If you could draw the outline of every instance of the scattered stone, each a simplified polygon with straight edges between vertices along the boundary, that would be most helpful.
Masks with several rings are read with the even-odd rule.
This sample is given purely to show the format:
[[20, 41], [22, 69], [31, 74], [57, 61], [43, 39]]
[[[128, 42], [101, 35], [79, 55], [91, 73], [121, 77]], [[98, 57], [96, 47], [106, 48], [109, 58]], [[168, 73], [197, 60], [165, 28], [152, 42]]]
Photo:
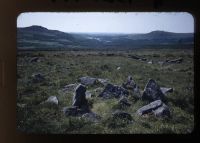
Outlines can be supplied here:
[[160, 88], [163, 94], [166, 95], [168, 93], [172, 93], [173, 92], [173, 88], [170, 88], [162, 87]]
[[77, 86], [79, 84], [68, 84], [70, 85], [65, 85], [63, 89], [61, 90], [64, 92], [73, 92]]
[[84, 85], [80, 84], [76, 87], [75, 92], [73, 98], [73, 102], [72, 106], [77, 106], [78, 108], [82, 108], [80, 109], [87, 111], [85, 112], [89, 112], [88, 100], [87, 102], [86, 97], [85, 91], [86, 93], [86, 87]]
[[41, 82], [45, 80], [44, 76], [42, 74], [38, 73], [39, 74], [33, 74], [32, 76], [34, 84], [35, 83]]
[[137, 110], [137, 114], [141, 116], [141, 115], [148, 114], [148, 113], [152, 112], [152, 110], [156, 109], [161, 106], [162, 106], [162, 101], [161, 100], [157, 100], [153, 102], [152, 102], [149, 104], [144, 106]]
[[85, 95], [86, 93], [86, 98], [92, 98], [94, 96], [91, 92], [87, 91], [86, 91]]
[[150, 79], [146, 85], [142, 96], [142, 100], [147, 100], [151, 102], [157, 100], [162, 100], [163, 102], [164, 98], [164, 95], [160, 88], [160, 86], [154, 81], [156, 80]]
[[139, 98], [141, 95], [139, 88], [133, 79], [133, 77], [132, 76], [128, 76], [127, 81], [121, 85], [126, 89], [131, 89]]
[[167, 60], [164, 62], [168, 63], [180, 63], [184, 60], [181, 58], [177, 58], [179, 59]]
[[145, 58], [134, 55], [128, 55], [129, 57], [130, 58], [143, 61], [147, 61], [147, 59]]
[[153, 61], [151, 60], [147, 63], [149, 64], [153, 64]]
[[23, 104], [17, 103], [17, 106], [21, 108], [23, 108], [27, 105], [25, 104]]
[[120, 103], [118, 104], [122, 106], [120, 107], [128, 107], [132, 105], [129, 103], [127, 98], [125, 97], [121, 97], [118, 103]]
[[92, 77], [86, 76], [87, 77], [83, 77], [79, 78], [79, 81], [82, 83], [80, 84], [87, 85], [93, 85], [97, 83], [97, 79]]
[[95, 89], [94, 88], [94, 92], [98, 92], [98, 93], [103, 91], [103, 88], [99, 87]]
[[163, 65], [165, 63], [162, 61], [158, 61], [158, 64]]
[[167, 106], [163, 103], [161, 107], [160, 107], [155, 110], [153, 110], [154, 115], [157, 117], [163, 117], [161, 118], [166, 117], [170, 117], [170, 111], [168, 107], [169, 106]]
[[92, 122], [95, 122], [96, 123], [100, 121], [101, 117], [95, 113], [93, 112], [89, 112], [91, 113], [86, 113], [82, 115], [82, 118], [86, 119]]
[[124, 96], [128, 96], [129, 92], [125, 89], [122, 87], [116, 85], [108, 84], [107, 84], [104, 90], [99, 95], [99, 97], [104, 97], [102, 98], [108, 99], [113, 97], [118, 98]]
[[58, 100], [56, 96], [51, 96], [44, 102], [49, 103], [50, 103], [58, 105]]
[[97, 78], [98, 82], [105, 86], [109, 83], [109, 80], [107, 79], [98, 78], [98, 80]]
[[114, 119], [120, 119], [125, 120], [132, 121], [132, 117], [129, 113], [122, 111], [116, 110], [118, 111], [116, 111], [113, 113], [112, 114]]
[[121, 68], [122, 67], [117, 67], [117, 70], [120, 70]]
[[39, 59], [39, 57], [32, 57], [34, 58], [30, 59], [30, 63], [37, 62], [41, 61]]

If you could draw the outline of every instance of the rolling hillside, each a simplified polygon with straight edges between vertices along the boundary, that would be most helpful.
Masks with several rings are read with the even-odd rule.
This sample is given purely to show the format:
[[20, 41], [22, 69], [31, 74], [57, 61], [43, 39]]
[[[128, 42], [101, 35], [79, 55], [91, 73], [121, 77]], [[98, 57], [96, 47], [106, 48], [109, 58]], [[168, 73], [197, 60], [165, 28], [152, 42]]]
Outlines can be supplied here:
[[49, 49], [47, 50], [56, 49], [63, 50], [80, 48], [99, 49], [121, 49], [132, 48], [145, 47], [149, 45], [166, 45], [189, 44], [193, 44], [193, 40], [194, 36], [193, 33], [174, 33], [162, 31], [153, 31], [149, 33], [143, 34], [116, 34], [110, 33], [112, 34], [92, 33], [67, 33], [55, 30], [50, 30], [46, 28], [39, 26], [31, 26], [29, 27], [21, 28], [17, 28], [17, 39], [18, 49], [43, 49], [41, 50]]

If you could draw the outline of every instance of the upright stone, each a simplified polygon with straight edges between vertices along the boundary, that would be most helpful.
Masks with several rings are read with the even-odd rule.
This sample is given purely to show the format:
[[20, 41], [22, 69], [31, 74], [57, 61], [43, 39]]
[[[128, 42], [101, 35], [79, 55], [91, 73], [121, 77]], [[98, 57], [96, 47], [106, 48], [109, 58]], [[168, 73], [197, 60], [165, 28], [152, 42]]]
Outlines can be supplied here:
[[151, 102], [157, 100], [162, 100], [163, 102], [164, 98], [164, 95], [160, 88], [160, 86], [154, 81], [156, 80], [150, 79], [145, 87], [142, 97], [142, 100], [147, 100]]
[[75, 92], [75, 93], [73, 97], [73, 102], [72, 106], [76, 106], [81, 109], [85, 111], [85, 112], [89, 112], [88, 101], [86, 100], [86, 96], [85, 91], [86, 93], [86, 87], [84, 85], [80, 84], [76, 87]]

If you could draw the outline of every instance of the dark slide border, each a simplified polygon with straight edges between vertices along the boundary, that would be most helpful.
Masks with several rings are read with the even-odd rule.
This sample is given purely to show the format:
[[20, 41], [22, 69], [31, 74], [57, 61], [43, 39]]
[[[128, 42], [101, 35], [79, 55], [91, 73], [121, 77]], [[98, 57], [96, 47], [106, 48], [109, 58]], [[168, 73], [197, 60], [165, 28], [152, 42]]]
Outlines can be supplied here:
[[[180, 141], [190, 142], [197, 138], [199, 134], [199, 104], [200, 100], [198, 95], [199, 83], [198, 71], [200, 66], [199, 59], [200, 43], [199, 39], [200, 33], [200, 29], [198, 1], [192, 0], [5, 0], [1, 0], [0, 3], [0, 81], [0, 143], [13, 143], [48, 142], [56, 142], [63, 141], [72, 143], [78, 141], [87, 143], [88, 141], [105, 143], [111, 141], [128, 142], [168, 142], [168, 143]], [[72, 12], [75, 11], [79, 12], [84, 11], [112, 11], [116, 12], [120, 11], [145, 12], [188, 12], [192, 14], [195, 20], [195, 37], [194, 60], [195, 65], [194, 68], [195, 84], [194, 82], [195, 94], [195, 128], [193, 133], [188, 135], [118, 135], [40, 135], [32, 134], [30, 135], [21, 133], [16, 130], [16, 51], [16, 21], [19, 14], [23, 12]]]

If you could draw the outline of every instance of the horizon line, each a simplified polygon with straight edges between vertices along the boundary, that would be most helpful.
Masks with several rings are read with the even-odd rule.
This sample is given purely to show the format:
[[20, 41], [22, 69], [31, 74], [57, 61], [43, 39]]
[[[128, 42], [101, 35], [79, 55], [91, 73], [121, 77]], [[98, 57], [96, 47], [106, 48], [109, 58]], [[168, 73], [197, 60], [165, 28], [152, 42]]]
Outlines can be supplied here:
[[81, 34], [147, 34], [155, 31], [166, 32], [180, 34], [185, 34], [189, 33], [194, 34], [194, 32], [186, 32], [188, 33], [182, 32], [184, 33], [179, 32], [179, 33], [171, 31], [160, 30], [156, 29], [158, 30], [154, 30], [144, 33], [136, 33], [130, 32], [132, 33], [124, 32], [126, 33], [120, 32], [74, 32], [70, 31], [72, 32], [68, 31], [68, 32], [55, 29], [49, 29], [43, 26], [39, 25], [32, 25], [30, 26], [23, 27], [19, 27], [15, 26], [18, 28], [26, 28], [35, 26], [42, 27], [48, 30], [54, 30], [59, 31], [64, 33], [68, 33]]

